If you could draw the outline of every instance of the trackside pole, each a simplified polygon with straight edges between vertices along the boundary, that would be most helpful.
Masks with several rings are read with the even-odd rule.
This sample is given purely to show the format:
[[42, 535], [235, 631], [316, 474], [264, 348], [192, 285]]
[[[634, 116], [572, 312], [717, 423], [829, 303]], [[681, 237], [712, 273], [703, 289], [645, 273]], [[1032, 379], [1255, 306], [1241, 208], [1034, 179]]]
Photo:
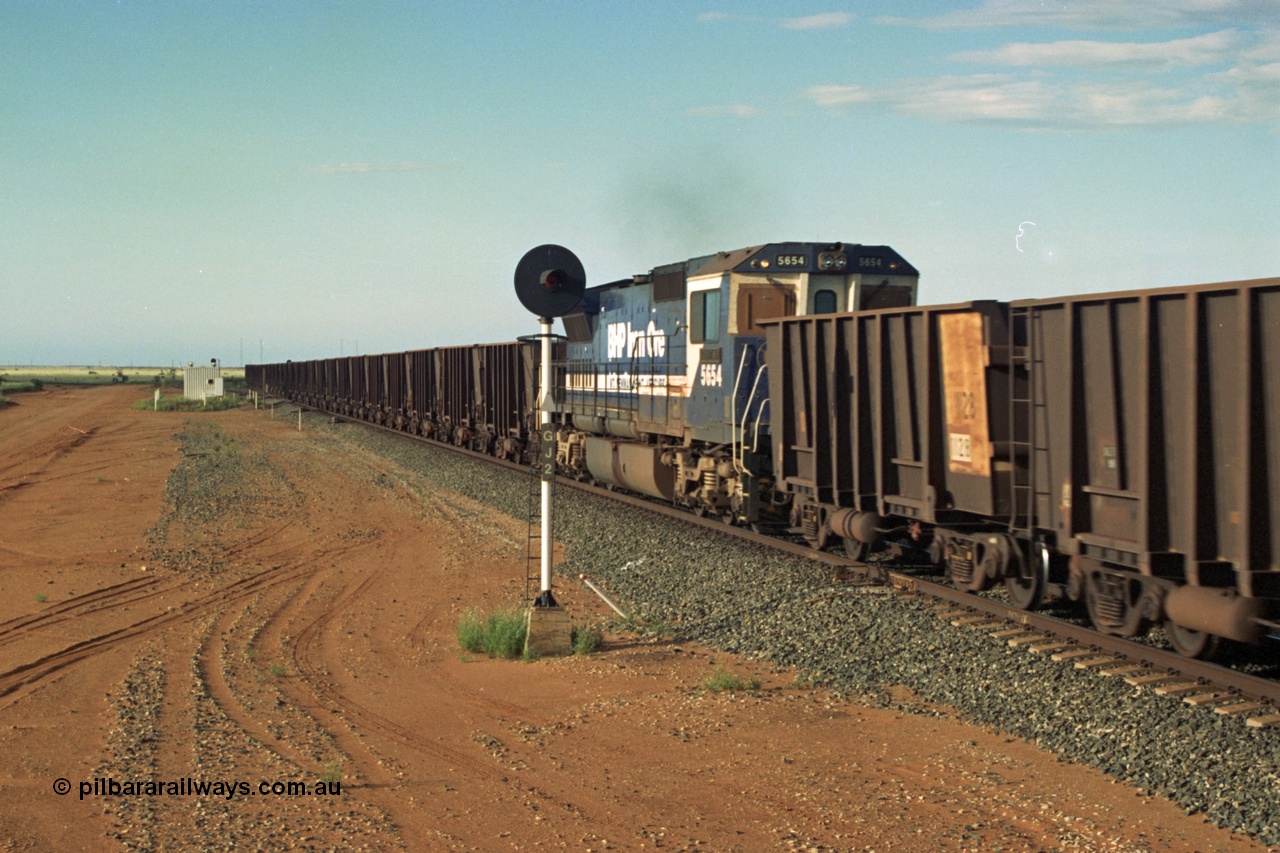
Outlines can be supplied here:
[[556, 603], [551, 589], [553, 496], [555, 461], [555, 437], [551, 423], [553, 370], [551, 358], [552, 320], [544, 317], [540, 319], [541, 362], [539, 392], [539, 418], [540, 448], [538, 464], [541, 482], [541, 592], [529, 610], [525, 646], [526, 656], [569, 654], [572, 650], [572, 626], [568, 613]]
[[545, 440], [551, 421], [552, 385], [552, 354], [551, 340], [553, 320], [540, 317], [541, 358], [539, 400], [540, 404], [540, 423], [543, 442], [543, 473], [541, 477], [541, 593], [537, 602], [538, 606], [556, 606], [551, 590], [552, 548], [552, 521], [553, 505], [552, 496], [554, 473], [554, 450], [551, 455], [550, 466], [546, 465]]
[[580, 261], [568, 250], [556, 245], [543, 245], [527, 252], [516, 267], [515, 288], [522, 305], [539, 318], [541, 360], [538, 409], [539, 453], [538, 465], [541, 483], [541, 593], [529, 609], [525, 648], [526, 657], [567, 653], [572, 652], [572, 630], [568, 615], [556, 602], [551, 590], [553, 489], [555, 472], [556, 438], [551, 416], [555, 404], [553, 396], [552, 333], [554, 317], [567, 315], [580, 303], [585, 287], [585, 275]]

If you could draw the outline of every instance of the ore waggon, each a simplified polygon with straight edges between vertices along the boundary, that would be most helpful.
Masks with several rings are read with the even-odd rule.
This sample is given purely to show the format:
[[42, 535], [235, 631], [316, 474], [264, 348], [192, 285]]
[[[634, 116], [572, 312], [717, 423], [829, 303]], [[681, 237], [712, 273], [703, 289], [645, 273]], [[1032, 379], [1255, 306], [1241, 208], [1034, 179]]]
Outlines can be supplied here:
[[1095, 627], [1106, 633], [1133, 637], [1152, 624], [1162, 624], [1173, 646], [1188, 656], [1211, 656], [1221, 637], [1252, 643], [1274, 628], [1280, 602], [1280, 279], [1006, 302], [980, 302], [785, 319], [769, 325], [767, 344], [776, 489], [790, 498], [796, 524], [818, 548], [837, 536], [856, 557], [894, 533], [917, 541], [962, 589], [980, 590], [1002, 582], [1017, 605], [1033, 609], [1051, 584], [1085, 604]]
[[538, 356], [536, 344], [511, 342], [263, 365], [246, 365], [246, 386], [261, 393], [283, 396], [305, 406], [506, 459], [519, 459], [524, 455], [536, 420], [536, 363]]
[[[1182, 654], [1207, 657], [1222, 638], [1257, 643], [1280, 614], [1280, 279], [1032, 300], [917, 306], [918, 271], [890, 247], [854, 244], [775, 243], [695, 258], [587, 289], [578, 308], [563, 318], [567, 341], [557, 347], [554, 409], [557, 465], [564, 474], [651, 496], [736, 524], [787, 527], [820, 549], [840, 540], [849, 555], [862, 558], [888, 538], [913, 544], [942, 566], [956, 586], [977, 591], [1002, 583], [1016, 605], [1032, 610], [1052, 588], [1084, 603], [1098, 630], [1128, 637], [1159, 623]], [[250, 387], [330, 412], [508, 459], [531, 459], [537, 448], [536, 344], [513, 342], [245, 368]]]

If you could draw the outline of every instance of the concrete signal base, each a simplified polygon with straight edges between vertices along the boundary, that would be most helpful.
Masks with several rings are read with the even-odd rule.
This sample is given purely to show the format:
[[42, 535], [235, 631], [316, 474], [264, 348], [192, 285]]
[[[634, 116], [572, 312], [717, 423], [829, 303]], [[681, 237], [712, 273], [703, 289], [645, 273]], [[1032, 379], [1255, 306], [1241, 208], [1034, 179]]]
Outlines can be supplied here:
[[548, 656], [567, 655], [572, 653], [572, 625], [568, 614], [561, 606], [531, 606], [528, 612], [525, 653], [526, 658]]

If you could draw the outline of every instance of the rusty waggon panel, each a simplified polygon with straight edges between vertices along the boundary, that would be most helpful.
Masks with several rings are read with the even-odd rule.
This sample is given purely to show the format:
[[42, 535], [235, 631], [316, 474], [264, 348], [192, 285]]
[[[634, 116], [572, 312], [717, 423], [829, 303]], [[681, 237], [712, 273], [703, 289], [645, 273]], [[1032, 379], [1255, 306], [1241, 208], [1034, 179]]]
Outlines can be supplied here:
[[1007, 327], [1004, 306], [994, 301], [791, 318], [767, 324], [775, 472], [780, 488], [829, 506], [900, 515], [932, 522], [1008, 512], [1008, 404]]

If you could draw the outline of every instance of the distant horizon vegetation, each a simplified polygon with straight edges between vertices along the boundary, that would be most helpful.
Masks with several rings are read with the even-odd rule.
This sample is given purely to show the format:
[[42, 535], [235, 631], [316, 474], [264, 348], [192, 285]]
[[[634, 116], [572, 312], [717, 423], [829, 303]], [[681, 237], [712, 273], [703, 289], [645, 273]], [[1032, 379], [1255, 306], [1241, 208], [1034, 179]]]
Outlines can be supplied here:
[[[93, 386], [115, 384], [144, 385], [163, 388], [176, 389], [181, 393], [183, 368], [175, 368], [148, 366], [124, 368], [112, 366], [47, 365], [31, 366], [0, 365], [0, 405], [12, 402], [6, 395], [44, 390], [44, 386]], [[243, 367], [221, 367], [228, 395], [243, 393], [244, 371]], [[123, 383], [116, 380], [117, 372], [123, 375]]]

